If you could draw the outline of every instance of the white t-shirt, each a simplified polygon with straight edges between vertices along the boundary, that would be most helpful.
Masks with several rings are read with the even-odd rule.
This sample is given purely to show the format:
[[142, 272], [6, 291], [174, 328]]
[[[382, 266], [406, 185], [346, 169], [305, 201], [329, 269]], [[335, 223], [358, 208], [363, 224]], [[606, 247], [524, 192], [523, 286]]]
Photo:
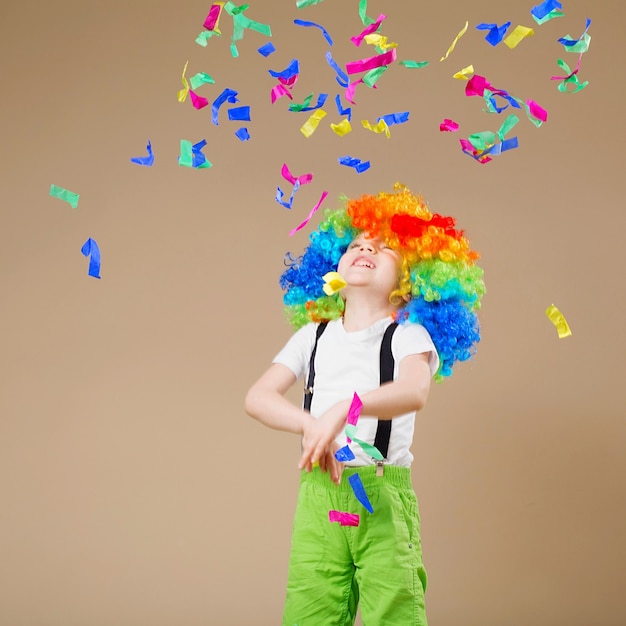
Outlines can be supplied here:
[[[350, 400], [355, 392], [360, 395], [380, 386], [379, 358], [381, 343], [385, 330], [393, 320], [389, 317], [378, 321], [370, 327], [356, 332], [345, 332], [342, 319], [329, 322], [318, 343], [315, 360], [315, 375], [311, 414], [317, 417], [341, 400]], [[429, 353], [429, 364], [432, 376], [438, 370], [439, 359], [430, 335], [423, 326], [411, 323], [399, 324], [392, 337], [392, 353], [395, 361], [394, 380], [397, 379], [399, 365], [403, 358], [411, 354]], [[315, 343], [317, 324], [311, 323], [298, 330], [272, 361], [287, 366], [299, 379], [307, 380], [311, 354]], [[413, 459], [410, 449], [413, 439], [415, 412], [393, 417], [387, 462], [392, 465], [409, 467]], [[357, 437], [373, 445], [377, 426], [378, 417], [361, 414], [357, 424]], [[361, 466], [374, 464], [373, 459], [362, 451], [361, 447], [353, 442], [350, 447], [357, 457], [346, 465]], [[341, 447], [346, 444], [345, 434], [341, 433], [336, 440]]]

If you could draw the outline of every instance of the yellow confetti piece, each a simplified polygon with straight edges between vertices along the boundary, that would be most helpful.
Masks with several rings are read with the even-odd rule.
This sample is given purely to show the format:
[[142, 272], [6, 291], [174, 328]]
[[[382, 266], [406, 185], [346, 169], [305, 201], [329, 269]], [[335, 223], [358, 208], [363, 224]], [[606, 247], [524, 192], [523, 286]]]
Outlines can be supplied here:
[[440, 61], [447, 59], [450, 54], [454, 49], [456, 45], [460, 38], [464, 35], [468, 28], [469, 23], [470, 22], [466, 21], [465, 25], [459, 32], [443, 57], [441, 57]]
[[380, 133], [384, 132], [387, 138], [390, 138], [390, 131], [388, 126], [384, 119], [380, 119], [376, 125], [372, 125], [368, 120], [362, 120], [363, 127], [371, 131], [376, 133]]
[[458, 80], [469, 80], [469, 75], [474, 73], [474, 69], [473, 65], [470, 65], [464, 68], [463, 68], [454, 74], [453, 77], [454, 78]]
[[394, 42], [387, 43], [388, 37], [381, 35], [378, 33], [372, 33], [365, 36], [364, 39], [367, 44], [376, 46], [384, 50], [391, 48], [397, 48], [398, 44]]
[[329, 272], [322, 277], [325, 282], [323, 289], [326, 295], [332, 295], [344, 288], [347, 284], [341, 275], [337, 272], [331, 271], [333, 272]]
[[326, 116], [326, 112], [322, 109], [317, 109], [308, 119], [303, 125], [300, 130], [307, 138], [310, 137], [317, 128], [322, 118]]
[[337, 135], [342, 136], [350, 132], [351, 132], [352, 128], [350, 123], [348, 119], [344, 119], [339, 124], [335, 124], [331, 123], [330, 126], [331, 128]]
[[559, 338], [563, 338], [573, 335], [566, 320], [564, 316], [554, 304], [552, 304], [547, 308], [545, 312], [547, 316], [550, 320], [555, 326], [557, 330]]
[[511, 49], [515, 48], [524, 38], [534, 35], [534, 31], [533, 28], [522, 26], [524, 25], [517, 25], [513, 31], [503, 40], [503, 43]]
[[188, 64], [188, 60], [184, 66], [182, 74], [182, 83], [184, 88], [178, 91], [177, 97], [179, 102], [183, 103], [186, 99], [190, 89], [189, 84], [185, 76]]

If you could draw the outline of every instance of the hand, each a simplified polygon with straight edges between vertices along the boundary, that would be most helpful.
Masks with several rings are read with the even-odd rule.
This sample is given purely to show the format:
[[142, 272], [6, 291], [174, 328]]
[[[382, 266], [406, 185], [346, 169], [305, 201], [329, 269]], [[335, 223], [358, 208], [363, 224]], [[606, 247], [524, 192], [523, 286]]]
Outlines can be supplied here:
[[[338, 403], [317, 419], [308, 420], [303, 429], [302, 446], [302, 453], [298, 468], [305, 469], [310, 472], [313, 464], [318, 463], [322, 464], [322, 457], [328, 457], [327, 452], [334, 454], [336, 447], [334, 443], [335, 438], [341, 431], [344, 426], [349, 404], [342, 402]], [[329, 465], [326, 461], [325, 467]], [[332, 468], [333, 461], [330, 462]]]
[[319, 462], [320, 469], [324, 472], [328, 471], [331, 479], [335, 484], [339, 485], [341, 481], [341, 478], [345, 464], [336, 460], [335, 453], [340, 447], [335, 440], [333, 441], [330, 446], [326, 449]]

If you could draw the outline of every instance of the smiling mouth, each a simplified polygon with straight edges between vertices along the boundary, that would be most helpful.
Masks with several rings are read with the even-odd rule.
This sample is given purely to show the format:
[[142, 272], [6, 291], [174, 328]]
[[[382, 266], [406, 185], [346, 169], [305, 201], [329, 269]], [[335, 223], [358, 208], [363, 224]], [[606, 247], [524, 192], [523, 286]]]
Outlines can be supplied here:
[[359, 258], [354, 261], [355, 262], [351, 265], [357, 267], [362, 267], [370, 269], [374, 269], [375, 265], [371, 262], [368, 260], [364, 258]]

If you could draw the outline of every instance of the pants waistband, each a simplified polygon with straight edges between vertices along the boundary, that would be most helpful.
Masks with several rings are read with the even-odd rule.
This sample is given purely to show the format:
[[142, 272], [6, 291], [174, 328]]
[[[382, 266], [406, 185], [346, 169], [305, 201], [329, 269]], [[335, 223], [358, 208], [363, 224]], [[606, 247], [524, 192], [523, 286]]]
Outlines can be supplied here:
[[389, 466], [385, 465], [383, 469], [383, 476], [376, 476], [377, 467], [374, 465], [359, 467], [345, 467], [342, 476], [340, 485], [331, 482], [330, 477], [328, 472], [323, 472], [317, 467], [308, 472], [302, 469], [300, 483], [312, 483], [321, 485], [330, 486], [335, 489], [344, 490], [353, 490], [348, 480], [351, 475], [358, 474], [362, 481], [365, 489], [374, 489], [378, 486], [385, 484], [390, 484], [399, 489], [408, 489], [412, 490], [411, 469], [407, 467]]

